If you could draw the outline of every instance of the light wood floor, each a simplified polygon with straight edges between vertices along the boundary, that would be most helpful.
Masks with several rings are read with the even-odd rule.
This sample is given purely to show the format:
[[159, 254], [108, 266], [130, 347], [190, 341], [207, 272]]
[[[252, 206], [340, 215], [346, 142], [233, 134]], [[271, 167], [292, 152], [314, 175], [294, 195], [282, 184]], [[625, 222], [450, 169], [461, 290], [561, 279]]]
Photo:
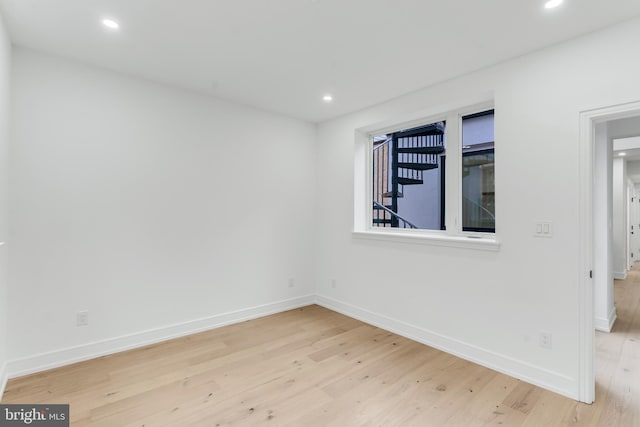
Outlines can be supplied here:
[[632, 271], [627, 281], [616, 281], [616, 299], [619, 318], [612, 334], [597, 334], [597, 402], [591, 406], [582, 404], [317, 306], [312, 306], [46, 372], [11, 380], [3, 397], [2, 403], [70, 403], [72, 425], [77, 426], [311, 426], [553, 426], [640, 426], [640, 271]]

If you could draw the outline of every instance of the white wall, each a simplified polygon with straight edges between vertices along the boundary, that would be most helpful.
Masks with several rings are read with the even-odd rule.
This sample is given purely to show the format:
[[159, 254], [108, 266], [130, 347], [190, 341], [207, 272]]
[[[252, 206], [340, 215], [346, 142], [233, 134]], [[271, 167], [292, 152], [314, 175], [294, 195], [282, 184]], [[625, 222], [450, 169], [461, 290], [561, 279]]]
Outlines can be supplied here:
[[[368, 318], [490, 366], [576, 398], [578, 394], [579, 327], [578, 304], [578, 219], [579, 112], [595, 108], [639, 100], [640, 57], [634, 54], [640, 35], [640, 20], [636, 20], [437, 85], [320, 125], [318, 131], [318, 250], [317, 285], [321, 301], [340, 310]], [[366, 240], [352, 236], [354, 200], [354, 130], [426, 110], [436, 110], [444, 105], [461, 104], [492, 90], [495, 96], [496, 180], [497, 235], [502, 244], [498, 253], [435, 246]], [[554, 236], [549, 239], [533, 238], [534, 221], [552, 221]], [[540, 331], [553, 333], [553, 349], [547, 350], [537, 345]]]
[[613, 196], [614, 191], [622, 192], [624, 184], [620, 184], [620, 188], [613, 189], [613, 167], [612, 163], [613, 145], [608, 135], [608, 128], [607, 123], [596, 125], [595, 134], [595, 158], [593, 196], [594, 214], [593, 218], [594, 258], [594, 304], [595, 326], [598, 330], [609, 332], [616, 318], [613, 294]]
[[[306, 303], [314, 292], [312, 250], [315, 174], [314, 167], [315, 127], [308, 123], [16, 48], [13, 61], [12, 143], [10, 157], [11, 196], [10, 311], [12, 375], [137, 344], [146, 339], [156, 339], [249, 316]], [[89, 310], [89, 327], [75, 327], [76, 311]], [[186, 322], [192, 323], [162, 331], [145, 332]], [[269, 303], [268, 310], [246, 310]]]
[[[7, 211], [7, 182], [8, 178], [7, 167], [7, 159], [9, 140], [8, 120], [9, 116], [9, 81], [11, 61], [11, 45], [0, 15], [0, 242], [8, 242]], [[9, 306], [8, 300], [7, 267], [7, 245], [0, 245], [0, 252], [0, 397], [4, 389], [7, 357], [7, 337], [8, 333], [7, 322], [7, 313]]]
[[626, 278], [629, 254], [627, 253], [628, 211], [628, 199], [633, 196], [628, 194], [626, 162], [623, 158], [615, 158], [613, 161], [613, 266], [614, 276], [619, 279]]

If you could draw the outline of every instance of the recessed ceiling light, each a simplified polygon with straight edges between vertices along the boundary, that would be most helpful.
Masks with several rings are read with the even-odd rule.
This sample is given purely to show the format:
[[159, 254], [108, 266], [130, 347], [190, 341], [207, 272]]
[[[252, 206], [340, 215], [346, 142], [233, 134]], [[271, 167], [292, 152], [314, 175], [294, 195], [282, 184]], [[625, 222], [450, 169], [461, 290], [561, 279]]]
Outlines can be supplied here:
[[108, 28], [111, 29], [115, 30], [119, 28], [119, 24], [115, 21], [111, 19], [103, 19], [102, 22], [103, 25]]
[[322, 99], [323, 99], [323, 101], [327, 102], [331, 102], [333, 100], [333, 96], [329, 94], [325, 94], [327, 95], [324, 95]]
[[621, 152], [617, 155], [622, 156], [626, 156], [626, 153], [625, 152]]
[[549, 0], [545, 3], [544, 7], [547, 9], [551, 9], [555, 8], [559, 6], [563, 3], [563, 0]]

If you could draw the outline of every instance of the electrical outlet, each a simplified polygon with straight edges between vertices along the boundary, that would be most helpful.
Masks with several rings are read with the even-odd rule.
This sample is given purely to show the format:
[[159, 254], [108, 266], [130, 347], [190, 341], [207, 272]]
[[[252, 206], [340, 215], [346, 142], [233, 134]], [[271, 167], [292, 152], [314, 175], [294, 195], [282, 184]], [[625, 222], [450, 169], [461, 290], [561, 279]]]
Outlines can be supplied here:
[[547, 332], [540, 332], [539, 339], [539, 343], [540, 347], [548, 349], [552, 349], [552, 334]]
[[88, 315], [88, 310], [84, 310], [82, 311], [78, 311], [76, 317], [76, 326], [80, 327], [83, 326], [88, 326], [89, 322]]
[[288, 282], [289, 288], [293, 288], [295, 286], [295, 282], [294, 278], [290, 278]]
[[332, 280], [331, 278], [331, 286], [334, 290], [337, 286], [337, 281], [334, 277]]

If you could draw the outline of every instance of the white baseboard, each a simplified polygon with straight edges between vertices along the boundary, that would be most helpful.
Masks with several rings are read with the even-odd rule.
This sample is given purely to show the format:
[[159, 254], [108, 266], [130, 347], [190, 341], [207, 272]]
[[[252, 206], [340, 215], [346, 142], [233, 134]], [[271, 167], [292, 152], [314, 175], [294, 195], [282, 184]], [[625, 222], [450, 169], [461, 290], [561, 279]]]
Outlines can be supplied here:
[[627, 276], [627, 271], [623, 271], [625, 272], [614, 272], [614, 279], [622, 280], [626, 280]]
[[603, 317], [595, 317], [594, 322], [594, 326], [596, 331], [598, 331], [608, 333], [612, 330], [609, 329], [609, 320]]
[[5, 377], [13, 378], [83, 361], [172, 339], [212, 329], [285, 311], [313, 304], [316, 302], [313, 294], [308, 296], [300, 297], [213, 316], [114, 338], [40, 354], [8, 362], [5, 371]]
[[617, 318], [617, 312], [615, 306], [609, 314], [608, 318], [595, 317], [594, 321], [594, 325], [596, 330], [601, 332], [610, 333]]
[[0, 367], [0, 402], [1, 402], [8, 379], [7, 370], [7, 364], [5, 361]]
[[[503, 355], [397, 320], [345, 303], [323, 296], [308, 295], [301, 297], [222, 314], [115, 338], [54, 351], [11, 361], [0, 368], [0, 391], [4, 390], [8, 378], [13, 378], [83, 361], [172, 339], [313, 304], [317, 304], [343, 314], [462, 358], [513, 377], [558, 393], [578, 401], [576, 382], [570, 377]], [[615, 313], [611, 324], [615, 321]]]
[[416, 341], [505, 374], [568, 397], [574, 400], [579, 400], [577, 382], [568, 376], [532, 365], [526, 362], [493, 352], [413, 325], [371, 312], [367, 310], [323, 296], [316, 295], [316, 303], [324, 307]]

